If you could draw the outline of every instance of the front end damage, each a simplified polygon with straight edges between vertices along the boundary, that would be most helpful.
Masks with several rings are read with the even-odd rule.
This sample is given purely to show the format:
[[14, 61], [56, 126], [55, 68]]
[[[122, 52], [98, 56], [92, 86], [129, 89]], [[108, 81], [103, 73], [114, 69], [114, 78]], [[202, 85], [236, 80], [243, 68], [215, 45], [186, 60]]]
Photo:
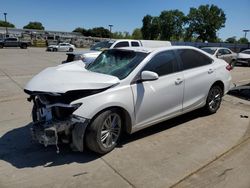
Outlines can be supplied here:
[[33, 122], [31, 128], [31, 133], [33, 140], [39, 143], [44, 145], [46, 147], [50, 145], [55, 145], [58, 153], [59, 153], [59, 149], [58, 145], [61, 143], [70, 144], [71, 148], [76, 151], [83, 151], [84, 147], [84, 136], [86, 128], [90, 120], [77, 116], [72, 113], [79, 108], [82, 104], [80, 103], [72, 105], [69, 103], [77, 98], [83, 97], [83, 95], [79, 96], [79, 92], [85, 95], [89, 95], [89, 92], [83, 92], [79, 91], [76, 98], [72, 93], [60, 94], [40, 92], [30, 92], [26, 90], [25, 92], [29, 94], [30, 96], [27, 101], [33, 101], [34, 105], [32, 111], [32, 116]]

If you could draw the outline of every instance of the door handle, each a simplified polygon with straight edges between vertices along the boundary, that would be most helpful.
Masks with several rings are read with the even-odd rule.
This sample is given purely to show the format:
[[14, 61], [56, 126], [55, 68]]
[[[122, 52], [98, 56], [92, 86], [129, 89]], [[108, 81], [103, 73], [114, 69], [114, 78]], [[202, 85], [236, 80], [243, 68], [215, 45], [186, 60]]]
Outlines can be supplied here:
[[209, 69], [208, 72], [208, 74], [210, 74], [214, 72], [214, 70], [213, 69]]
[[180, 78], [177, 78], [175, 82], [176, 85], [178, 85], [182, 83], [184, 81]]

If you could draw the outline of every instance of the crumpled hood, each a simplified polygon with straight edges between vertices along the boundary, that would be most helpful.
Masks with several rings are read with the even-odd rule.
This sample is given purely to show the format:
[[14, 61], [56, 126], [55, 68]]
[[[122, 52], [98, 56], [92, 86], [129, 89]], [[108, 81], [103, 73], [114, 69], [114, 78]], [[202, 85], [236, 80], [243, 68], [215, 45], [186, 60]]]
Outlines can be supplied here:
[[27, 84], [24, 89], [30, 91], [48, 92], [63, 93], [73, 90], [80, 90], [101, 89], [106, 88], [118, 83], [119, 83], [119, 79], [114, 76], [97, 73], [88, 71], [89, 70], [84, 69], [85, 64], [81, 61], [76, 61], [71, 63], [60, 65], [55, 67], [51, 67], [47, 68], [32, 78]]

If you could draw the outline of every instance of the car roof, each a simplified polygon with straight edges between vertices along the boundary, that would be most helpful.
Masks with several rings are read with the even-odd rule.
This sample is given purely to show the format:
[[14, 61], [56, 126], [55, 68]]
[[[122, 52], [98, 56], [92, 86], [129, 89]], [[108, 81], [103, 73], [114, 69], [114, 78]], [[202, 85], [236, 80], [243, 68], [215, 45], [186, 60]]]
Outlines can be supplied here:
[[227, 49], [231, 50], [229, 48], [223, 47], [203, 47], [200, 49], [214, 49], [212, 50], [221, 49]]
[[150, 53], [154, 52], [158, 52], [166, 50], [181, 49], [192, 49], [197, 50], [198, 48], [190, 46], [169, 46], [165, 47], [159, 47], [155, 48], [141, 47], [129, 47], [115, 48], [117, 49], [132, 50], [136, 52]]
[[250, 51], [250, 49], [246, 49], [241, 52]]

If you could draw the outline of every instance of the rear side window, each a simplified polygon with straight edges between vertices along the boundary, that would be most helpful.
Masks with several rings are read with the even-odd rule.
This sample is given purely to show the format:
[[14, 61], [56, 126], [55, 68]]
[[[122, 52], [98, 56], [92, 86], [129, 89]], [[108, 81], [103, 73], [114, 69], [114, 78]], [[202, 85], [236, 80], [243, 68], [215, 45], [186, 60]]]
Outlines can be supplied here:
[[138, 42], [134, 41], [132, 41], [131, 44], [133, 47], [137, 47], [140, 46]]
[[210, 64], [212, 63], [212, 59], [198, 51], [190, 49], [179, 49], [181, 50], [177, 50], [177, 52], [179, 55], [181, 59], [183, 64], [183, 68], [184, 70], [198, 67]]
[[177, 61], [175, 55], [173, 51], [166, 51], [158, 54], [153, 57], [144, 68], [143, 70], [151, 71], [155, 72], [160, 76], [166, 75], [171, 73], [175, 72], [177, 65]]
[[125, 47], [129, 47], [129, 43], [126, 41], [122, 42], [120, 42], [115, 45], [114, 48]]
[[224, 54], [231, 54], [231, 52], [229, 50], [225, 49], [224, 50]]

